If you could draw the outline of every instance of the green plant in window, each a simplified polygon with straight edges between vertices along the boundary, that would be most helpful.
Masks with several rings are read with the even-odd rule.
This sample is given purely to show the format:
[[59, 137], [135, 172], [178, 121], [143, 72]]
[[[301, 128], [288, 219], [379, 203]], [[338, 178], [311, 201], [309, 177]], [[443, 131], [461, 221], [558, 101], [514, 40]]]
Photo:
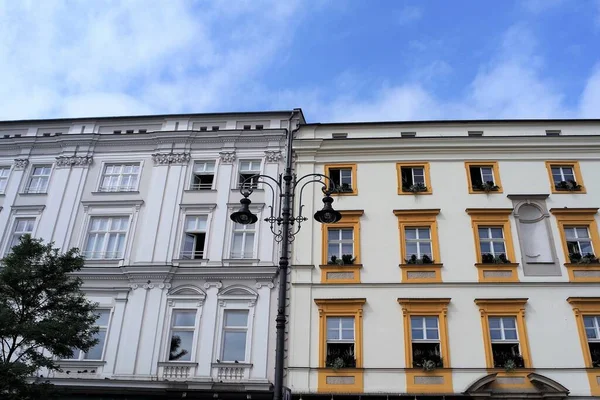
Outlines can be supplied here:
[[494, 191], [498, 191], [499, 190], [499, 186], [495, 185], [496, 184], [492, 181], [487, 181], [473, 187], [473, 189], [483, 191], [487, 193]]
[[582, 187], [581, 185], [577, 184], [577, 182], [573, 180], [569, 180], [567, 181], [561, 181], [555, 184], [555, 189], [561, 191], [580, 191]]

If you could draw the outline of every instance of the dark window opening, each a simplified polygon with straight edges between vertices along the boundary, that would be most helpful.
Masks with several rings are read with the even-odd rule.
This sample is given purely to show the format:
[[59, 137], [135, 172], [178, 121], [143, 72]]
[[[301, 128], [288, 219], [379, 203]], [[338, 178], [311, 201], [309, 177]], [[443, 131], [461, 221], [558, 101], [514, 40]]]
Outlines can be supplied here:
[[113, 134], [121, 134], [122, 133], [121, 130], [115, 130], [114, 129]]
[[140, 128], [139, 133], [147, 133], [147, 129], [141, 129]]
[[255, 128], [257, 130], [261, 130], [265, 127], [262, 125], [256, 125]]
[[401, 137], [416, 137], [416, 132], [401, 132]]
[[15, 138], [19, 138], [23, 135], [19, 134], [15, 134], [14, 136]]
[[245, 188], [251, 188], [256, 189], [258, 185], [258, 175], [257, 177], [255, 173], [240, 173], [240, 177], [239, 182], [240, 186], [241, 186]]
[[10, 138], [10, 134], [7, 134], [3, 135], [3, 139], [4, 138], [7, 139], [5, 138]]
[[546, 135], [549, 136], [560, 136], [561, 132], [561, 130], [546, 130]]
[[473, 137], [479, 137], [483, 136], [484, 132], [482, 131], [468, 131], [468, 136]]
[[494, 368], [502, 368], [509, 369], [520, 368], [524, 368], [524, 361], [520, 353], [519, 344], [511, 343], [492, 343], [492, 352], [494, 364]]
[[206, 233], [189, 233], [185, 233], [183, 250], [181, 256], [182, 259], [203, 259], [205, 242], [206, 237]]
[[51, 135], [51, 133], [43, 133], [43, 136], [46, 137], [50, 137]]
[[127, 135], [128, 134], [130, 134], [134, 133], [134, 130], [126, 130]]
[[201, 126], [200, 129], [200, 131], [207, 131], [208, 127], [206, 126]]
[[56, 131], [55, 136], [61, 136], [62, 134], [62, 132], [57, 132]]
[[340, 368], [356, 368], [356, 362], [354, 350], [354, 343], [327, 343], [326, 367], [331, 368], [339, 369]]
[[214, 177], [214, 175], [210, 174], [194, 174], [193, 179], [193, 181], [191, 189], [194, 190], [209, 190], [212, 188]]
[[352, 192], [352, 170], [349, 168], [329, 168], [330, 188], [331, 191], [340, 192]]
[[332, 133], [332, 138], [335, 139], [343, 139], [347, 138], [348, 134], [346, 133]]
[[594, 368], [600, 368], [600, 342], [590, 342], [589, 345], [590, 352], [592, 364], [593, 369]]
[[244, 125], [243, 128], [245, 130], [249, 130], [251, 129], [251, 125]]
[[422, 343], [414, 342], [412, 345], [412, 366], [416, 368], [424, 368], [428, 370], [435, 368], [439, 368], [443, 367], [443, 361], [441, 355], [439, 343]]
[[219, 126], [212, 126], [212, 130], [214, 131], [218, 131], [219, 130]]
[[470, 166], [469, 169], [472, 189], [476, 191], [496, 191], [500, 189], [495, 183], [494, 179], [493, 166]]

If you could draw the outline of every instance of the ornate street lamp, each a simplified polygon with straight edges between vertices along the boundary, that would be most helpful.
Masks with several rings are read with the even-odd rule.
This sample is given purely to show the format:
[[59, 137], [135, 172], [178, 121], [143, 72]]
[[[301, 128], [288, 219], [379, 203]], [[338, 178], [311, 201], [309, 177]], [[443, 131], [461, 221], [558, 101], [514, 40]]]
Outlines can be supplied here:
[[[302, 223], [309, 219], [301, 213], [303, 209], [302, 200], [303, 190], [310, 183], [321, 184], [324, 195], [323, 201], [324, 207], [313, 215], [316, 221], [329, 224], [338, 222], [342, 217], [341, 213], [333, 209], [332, 205], [333, 201], [330, 188], [335, 187], [330, 178], [322, 174], [308, 174], [298, 178], [292, 171], [292, 146], [294, 131], [288, 131], [287, 135], [286, 164], [284, 173], [279, 175], [278, 179], [265, 175], [255, 175], [244, 180], [240, 185], [240, 192], [243, 197], [240, 201], [241, 205], [240, 210], [231, 214], [230, 218], [236, 223], [246, 225], [258, 222], [258, 217], [250, 211], [251, 201], [249, 197], [259, 182], [270, 187], [272, 195], [269, 217], [263, 219], [268, 223], [276, 241], [281, 243], [281, 251], [279, 265], [279, 292], [276, 322], [276, 354], [274, 388], [274, 400], [283, 400], [283, 389], [285, 326], [286, 321], [285, 304], [287, 281], [287, 272], [289, 264], [289, 247], [295, 236], [299, 232]], [[294, 215], [294, 201], [297, 193], [300, 200], [297, 215]], [[278, 205], [275, 197], [279, 196]]]

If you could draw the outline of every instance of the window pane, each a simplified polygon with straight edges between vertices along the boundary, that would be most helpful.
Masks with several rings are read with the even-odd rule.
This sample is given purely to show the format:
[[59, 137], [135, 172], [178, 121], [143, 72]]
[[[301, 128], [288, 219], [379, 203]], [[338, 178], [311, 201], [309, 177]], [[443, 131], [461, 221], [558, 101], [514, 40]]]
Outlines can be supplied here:
[[425, 254], [431, 256], [432, 254], [431, 248], [431, 244], [427, 242], [421, 242], [420, 245], [421, 255]]
[[586, 335], [588, 339], [598, 339], [596, 332], [596, 330], [592, 328], [586, 328]]
[[488, 242], [484, 242], [480, 241], [480, 248], [482, 253], [491, 253], [491, 244]]
[[516, 322], [514, 318], [503, 318], [503, 322], [505, 330], [506, 329], [515, 329], [516, 327]]
[[346, 318], [341, 318], [342, 326], [343, 329], [354, 329], [354, 318], [350, 317], [344, 317]]
[[492, 340], [502, 340], [501, 331], [497, 329], [490, 329], [490, 335]]
[[494, 242], [493, 244], [494, 254], [498, 255], [502, 253], [505, 253], [505, 247], [503, 242]]
[[505, 332], [505, 339], [508, 340], [516, 340], [517, 338], [517, 334], [516, 330], [510, 329], [509, 330], [505, 329], [504, 334]]
[[575, 239], [576, 237], [576, 233], [575, 235], [576, 229], [577, 228], [565, 227], [565, 234], [567, 239]]
[[430, 232], [429, 228], [419, 228], [418, 230], [418, 234], [420, 239], [430, 239]]
[[503, 238], [503, 235], [502, 228], [490, 228], [491, 232], [491, 237], [494, 238]]
[[410, 242], [406, 243], [406, 249], [407, 255], [406, 253], [407, 258], [412, 255], [415, 254], [415, 256], [418, 252], [418, 246], [416, 242]]
[[253, 255], [254, 241], [254, 233], [247, 233], [246, 236], [245, 244], [244, 249], [244, 256], [245, 258], [249, 258]]
[[405, 232], [406, 239], [416, 239], [416, 228], [407, 228], [406, 227]]
[[335, 240], [339, 240], [340, 236], [340, 230], [338, 229], [328, 229], [328, 240], [331, 241]]
[[195, 325], [195, 321], [196, 311], [194, 310], [178, 310], [173, 312], [173, 326], [185, 326], [192, 327]]
[[427, 329], [427, 339], [432, 340], [439, 340], [438, 332], [437, 328], [435, 329]]
[[327, 319], [326, 317], [327, 325], [327, 329], [337, 329], [339, 328], [340, 318], [338, 318], [328, 317]]
[[86, 353], [85, 353], [83, 358], [93, 360], [98, 360], [102, 359], [102, 355], [106, 334], [106, 330], [101, 330], [93, 336], [98, 339], [98, 343], [94, 346]]
[[420, 340], [424, 339], [423, 335], [423, 331], [422, 329], [413, 327], [412, 330], [412, 339], [415, 340]]
[[327, 339], [330, 340], [338, 340], [340, 339], [339, 334], [339, 329], [335, 328], [337, 329], [328, 329], [327, 334]]
[[341, 230], [342, 236], [342, 240], [352, 240], [353, 238], [353, 230], [351, 229], [343, 229]]
[[99, 326], [107, 326], [109, 321], [110, 314], [110, 310], [96, 310], [94, 313], [100, 317], [96, 320], [95, 324]]
[[426, 323], [426, 327], [429, 328], [437, 328], [438, 326], [438, 321], [437, 317], [426, 317], [425, 321]]
[[489, 321], [489, 325], [491, 329], [499, 329], [500, 327], [500, 318], [496, 317], [490, 317], [488, 321]]
[[351, 243], [346, 243], [342, 244], [342, 254], [348, 254], [352, 255], [353, 253], [353, 244]]
[[588, 316], [584, 316], [584, 325], [586, 328], [591, 327], [593, 328], [594, 326], [594, 318], [596, 317]]
[[577, 236], [579, 238], [589, 238], [589, 236], [588, 229], [584, 227], [582, 228], [576, 228]]
[[182, 331], [174, 330], [172, 333], [170, 345], [169, 360], [186, 361], [190, 361], [192, 357], [192, 348], [194, 332], [192, 331]]
[[237, 311], [229, 310], [225, 312], [225, 325], [228, 327], [247, 327], [248, 311], [246, 310], [239, 310]]
[[345, 329], [343, 330], [342, 331], [342, 339], [345, 340], [354, 340], [354, 331], [353, 329], [349, 330], [350, 329]]
[[581, 250], [582, 253], [585, 254], [589, 253], [593, 253], [593, 249], [591, 243], [592, 242], [580, 242]]
[[223, 357], [223, 361], [245, 361], [245, 355], [246, 332], [238, 332], [226, 331], [224, 334]]
[[489, 236], [490, 234], [488, 228], [480, 228], [482, 227], [478, 228], [478, 233], [480, 238], [488, 238], [491, 236]]
[[332, 256], [334, 255], [338, 257], [342, 257], [341, 256], [339, 253], [339, 246], [336, 244], [329, 244], [328, 247], [328, 260]]

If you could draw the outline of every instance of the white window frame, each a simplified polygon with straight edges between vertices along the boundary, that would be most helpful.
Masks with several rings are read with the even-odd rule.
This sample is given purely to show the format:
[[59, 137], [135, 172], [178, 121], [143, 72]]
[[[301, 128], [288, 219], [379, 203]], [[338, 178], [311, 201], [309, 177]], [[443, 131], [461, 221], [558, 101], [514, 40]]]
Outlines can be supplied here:
[[[183, 219], [180, 249], [178, 256], [179, 259], [202, 260], [207, 259], [208, 237], [210, 218], [210, 214], [191, 214], [184, 214]], [[201, 258], [194, 258], [193, 255], [190, 258], [184, 257], [184, 253], [185, 239], [188, 232], [193, 233], [204, 233], [205, 237], [202, 252]], [[205, 226], [205, 230], [199, 230], [187, 231], [187, 222], [188, 218], [200, 218], [203, 217], [206, 219]], [[197, 241], [197, 238], [193, 239]]]
[[[350, 167], [342, 167], [331, 166], [329, 169], [329, 176], [332, 170], [339, 170], [339, 183], [334, 182], [333, 178], [331, 178], [331, 183], [336, 184], [339, 188], [343, 187], [343, 183], [349, 183], [349, 188], [353, 190], [355, 189], [352, 175], [353, 169]], [[345, 182], [346, 179], [350, 182]]]
[[[425, 167], [423, 166], [410, 166], [412, 167], [407, 167], [411, 169], [411, 174], [413, 185], [418, 183], [422, 183], [423, 185], [427, 185], [425, 174]], [[421, 179], [422, 177], [422, 182], [417, 182], [416, 179], [415, 170], [418, 169], [422, 171], [422, 175], [418, 175]]]
[[[555, 166], [550, 165], [550, 168], [553, 180], [554, 180], [554, 169], [559, 169], [560, 177], [561, 177], [561, 181], [554, 181], [555, 186], [561, 182], [574, 181], [576, 181], [576, 178], [574, 166], [559, 165], [555, 165]], [[572, 179], [566, 179], [565, 175], [565, 169], [569, 169], [572, 173], [568, 174], [572, 176]]]
[[[217, 172], [218, 164], [216, 160], [195, 160], [192, 165], [190, 175], [189, 182], [190, 182], [189, 186], [189, 190], [195, 191], [210, 190], [214, 190], [216, 185], [217, 177]], [[211, 175], [211, 173], [206, 171], [206, 165], [213, 163], [213, 172], [212, 170], [213, 181], [210, 187], [201, 188], [199, 187], [196, 188], [194, 182], [195, 175]], [[197, 174], [196, 174], [195, 169], [196, 165], [200, 164], [204, 164], [204, 170]]]
[[[257, 253], [258, 231], [257, 226], [260, 220], [253, 224], [254, 229], [249, 231], [248, 227], [252, 225], [244, 225], [233, 223], [232, 227], [231, 242], [229, 256], [230, 259], [242, 259], [240, 260], [249, 259], [255, 259], [258, 257]], [[243, 237], [242, 242], [241, 251], [242, 257], [234, 257], [234, 249], [235, 237], [237, 233], [241, 233]], [[243, 255], [245, 255], [244, 250], [246, 243], [248, 233], [253, 233], [254, 235], [252, 250], [252, 254], [248, 257]], [[235, 228], [237, 224], [242, 228]]]
[[23, 232], [18, 236], [20, 237], [25, 234], [29, 234], [33, 237], [35, 237], [36, 227], [37, 229], [38, 216], [26, 215], [14, 215], [11, 222], [8, 226], [11, 228], [7, 233], [6, 244], [5, 242], [4, 256], [8, 255], [13, 246], [11, 246], [12, 240], [16, 235], [15, 231], [19, 220], [33, 220], [33, 227], [31, 232]]
[[[225, 363], [235, 363], [236, 361], [239, 363], [247, 363], [249, 362], [247, 349], [248, 345], [248, 340], [250, 320], [250, 310], [247, 308], [242, 308], [238, 309], [230, 308], [223, 311], [222, 325], [221, 328], [222, 332], [222, 336], [220, 345], [219, 360]], [[244, 355], [244, 360], [224, 360], [225, 348], [225, 338], [227, 332], [244, 332], [246, 336], [245, 338]], [[226, 326], [227, 317], [226, 319], [227, 314], [234, 312], [245, 312], [247, 315], [246, 322], [246, 326]]]
[[[579, 226], [575, 225], [568, 225], [563, 228], [564, 230], [566, 243], [568, 249], [568, 243], [573, 242], [577, 243], [578, 252], [581, 256], [585, 256], [587, 253], [582, 252], [581, 242], [588, 242], [589, 246], [592, 250], [591, 253], [594, 254], [595, 249], [594, 249], [590, 231], [589, 226], [583, 225]], [[579, 237], [576, 229], [586, 229], [587, 233], [587, 237]], [[570, 230], [575, 233], [575, 238], [568, 238], [566, 232]]]
[[[600, 343], [600, 315], [585, 315], [583, 316], [584, 322], [584, 329], [586, 334], [586, 338], [589, 344], [590, 343]], [[595, 332], [596, 338], [589, 338], [587, 335], [587, 329], [593, 329]], [[593, 323], [593, 327], [589, 328], [585, 325], [585, 319], [587, 318], [591, 318]]]
[[[519, 347], [519, 353], [521, 353], [521, 347], [519, 337], [518, 326], [518, 322], [516, 317], [512, 316], [502, 316], [488, 315], [488, 322], [490, 339], [491, 343], [517, 344]], [[506, 339], [505, 330], [513, 330], [504, 328], [504, 319], [513, 319], [514, 321], [515, 331], [516, 335], [516, 339]], [[492, 330], [497, 330], [499, 329], [492, 329], [490, 321], [493, 318], [497, 318], [500, 322], [500, 327], [501, 339], [496, 339], [492, 338]]]
[[104, 341], [102, 348], [101, 357], [98, 359], [91, 359], [85, 357], [87, 353], [79, 349], [75, 349], [73, 352], [73, 357], [64, 360], [73, 361], [84, 361], [82, 362], [91, 361], [103, 361], [105, 356], [106, 349], [109, 337], [110, 328], [114, 311], [112, 308], [104, 307], [99, 307], [96, 311], [108, 311], [108, 318], [107, 325], [93, 325], [98, 326], [100, 330], [104, 329], [106, 331]]
[[[487, 166], [483, 165], [485, 166], [478, 166], [481, 179], [483, 184], [484, 184], [490, 181], [495, 185], [496, 183], [494, 177], [494, 167], [492, 166]], [[484, 173], [483, 169], [488, 169], [490, 170], [489, 174], [491, 178], [492, 179], [485, 179], [484, 175], [488, 175]]]
[[[53, 171], [53, 163], [35, 163], [37, 164], [32, 164], [29, 173], [23, 192], [27, 194], [43, 194], [47, 193]], [[46, 181], [45, 186], [39, 187], [39, 184], [34, 190], [32, 187], [32, 182], [34, 178], [42, 178], [45, 177]], [[40, 175], [34, 176], [35, 168], [47, 168], [51, 171], [46, 175]]]
[[[356, 320], [354, 316], [340, 316], [332, 315], [330, 316], [326, 316], [326, 343], [329, 344], [329, 343], [336, 344], [340, 343], [344, 344], [347, 343], [356, 345]], [[352, 329], [353, 335], [353, 339], [343, 339], [342, 331], [347, 330], [343, 328], [342, 319], [348, 319], [353, 321], [353, 325]], [[338, 319], [338, 325], [336, 330], [338, 334], [338, 338], [334, 339], [329, 339], [329, 321], [334, 319]]]
[[[240, 188], [242, 183], [241, 180], [241, 176], [244, 172], [249, 175], [252, 173], [252, 175], [262, 174], [263, 166], [263, 160], [258, 157], [256, 158], [249, 158], [239, 159], [237, 166], [237, 170], [235, 188]], [[252, 163], [251, 166], [255, 163], [259, 164], [258, 165], [258, 169], [250, 169], [242, 172], [242, 163], [247, 162]], [[256, 184], [252, 184], [252, 189], [260, 189], [262, 185], [256, 181]]]
[[[355, 242], [354, 227], [329, 227], [327, 231], [327, 256], [328, 254], [327, 260], [330, 260], [332, 255], [335, 255], [340, 260], [343, 254], [342, 249], [343, 245], [350, 243], [352, 244], [352, 256], [355, 257]], [[341, 239], [342, 234], [340, 233], [345, 230], [352, 232], [352, 239]], [[337, 245], [337, 250], [340, 254], [329, 254], [329, 248], [330, 244]], [[330, 240], [328, 235], [335, 230], [339, 232], [338, 239]]]
[[[429, 243], [430, 252], [426, 254], [429, 256], [433, 261], [433, 244], [431, 228], [428, 226], [404, 226], [404, 232], [406, 255], [405, 255], [408, 260], [412, 255], [408, 250], [408, 243], [415, 243], [417, 246], [417, 253], [414, 254], [420, 259], [425, 255], [421, 250], [421, 243]], [[419, 234], [420, 230], [427, 230], [429, 233], [429, 238], [420, 238]], [[409, 230], [415, 230], [416, 234], [416, 239], [409, 239], [407, 232]]]
[[[428, 343], [441, 344], [439, 324], [440, 324], [439, 317], [432, 315], [410, 315], [411, 333], [411, 339], [412, 343]], [[431, 339], [427, 337], [427, 329], [431, 330], [433, 328], [427, 328], [426, 323], [426, 318], [433, 318], [437, 320], [437, 333], [438, 339]], [[415, 339], [412, 334], [412, 330], [419, 330], [423, 332], [423, 339]], [[417, 329], [413, 326], [413, 318], [419, 318], [421, 323], [421, 327], [416, 327]]]
[[[102, 168], [97, 188], [98, 192], [114, 193], [121, 192], [135, 192], [139, 190], [139, 185], [140, 183], [143, 166], [142, 162], [102, 162]], [[131, 166], [138, 167], [139, 169], [135, 186], [122, 186], [123, 175], [132, 176], [136, 174], [123, 174], [123, 168], [127, 166]], [[114, 167], [116, 166], [120, 167], [120, 172], [117, 174], [110, 174], [110, 176], [116, 176], [120, 185], [113, 187], [108, 188], [104, 188], [103, 185], [104, 178], [107, 176], [106, 173], [108, 167]]]
[[0, 195], [5, 194], [7, 189], [9, 180], [12, 170], [11, 166], [0, 165], [0, 183], [4, 181], [4, 187], [0, 186]]
[[[87, 227], [83, 249], [83, 254], [86, 259], [91, 260], [120, 260], [125, 258], [125, 253], [127, 248], [127, 244], [129, 233], [131, 230], [132, 220], [131, 216], [121, 215], [94, 215], [89, 218]], [[127, 228], [124, 232], [123, 244], [123, 248], [120, 253], [118, 257], [86, 257], [87, 249], [87, 245], [89, 240], [90, 230], [92, 224], [92, 220], [97, 218], [104, 218], [108, 219], [107, 223], [110, 224], [112, 221], [112, 219], [127, 219]], [[113, 233], [118, 232], [119, 234], [124, 231], [112, 231], [106, 230], [108, 231], [104, 231], [104, 240], [103, 249], [105, 250], [109, 242], [107, 238]], [[105, 254], [109, 252], [103, 251], [100, 253]], [[91, 253], [99, 253], [95, 251]]]
[[[506, 236], [505, 238], [504, 228], [501, 226], [482, 226], [477, 227], [478, 230], [487, 229], [489, 236], [487, 237], [482, 237], [478, 231], [479, 244], [480, 252], [483, 256], [483, 254], [491, 254], [495, 257], [501, 254], [507, 255]], [[502, 242], [505, 251], [497, 254], [496, 255], [493, 244], [496, 242]], [[491, 238], [491, 229], [500, 229], [502, 233], [502, 238]], [[490, 244], [490, 252], [484, 252], [481, 246], [481, 242], [486, 242]]]
[[[170, 311], [169, 320], [169, 326], [167, 338], [165, 357], [164, 360], [171, 363], [182, 362], [194, 362], [197, 350], [197, 344], [199, 332], [199, 312], [196, 307], [192, 308], [173, 307]], [[170, 346], [172, 335], [174, 330], [183, 331], [192, 331], [192, 347], [190, 350], [190, 360], [170, 360]], [[174, 326], [174, 317], [177, 312], [195, 312], [194, 326]]]

